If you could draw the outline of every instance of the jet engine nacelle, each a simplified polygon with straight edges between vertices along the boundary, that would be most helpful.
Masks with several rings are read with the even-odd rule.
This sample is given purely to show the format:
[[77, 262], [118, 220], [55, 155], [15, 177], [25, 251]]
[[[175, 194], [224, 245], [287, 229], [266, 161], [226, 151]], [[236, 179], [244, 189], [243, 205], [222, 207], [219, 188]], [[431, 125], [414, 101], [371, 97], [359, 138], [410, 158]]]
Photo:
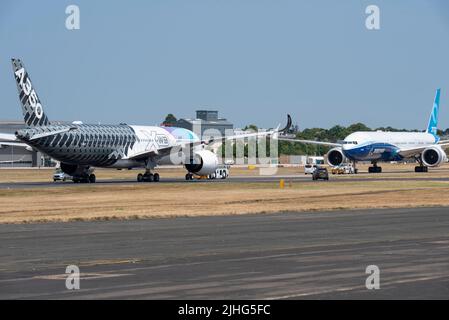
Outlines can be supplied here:
[[426, 148], [422, 153], [421, 158], [424, 165], [429, 167], [433, 167], [438, 166], [442, 164], [447, 161], [447, 156], [445, 152], [438, 146], [431, 146], [433, 147]]
[[330, 166], [338, 166], [342, 164], [343, 163], [347, 162], [347, 160], [341, 148], [332, 148], [327, 154], [327, 161]]
[[186, 169], [190, 172], [201, 176], [205, 176], [214, 173], [218, 167], [218, 159], [216, 154], [208, 150], [202, 150], [195, 153], [193, 158], [189, 163], [185, 164]]

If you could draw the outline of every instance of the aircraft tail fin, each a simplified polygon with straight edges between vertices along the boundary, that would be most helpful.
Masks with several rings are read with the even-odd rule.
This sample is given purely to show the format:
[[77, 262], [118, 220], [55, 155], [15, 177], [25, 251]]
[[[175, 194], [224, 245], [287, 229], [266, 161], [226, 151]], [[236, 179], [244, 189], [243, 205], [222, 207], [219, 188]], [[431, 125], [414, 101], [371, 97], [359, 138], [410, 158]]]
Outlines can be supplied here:
[[44, 112], [42, 105], [34, 88], [32, 84], [28, 74], [21, 60], [12, 58], [12, 62], [13, 70], [18, 90], [20, 103], [21, 103], [24, 120], [27, 126], [31, 127], [40, 126], [45, 126], [49, 124], [49, 120]]
[[433, 105], [431, 114], [430, 115], [429, 121], [426, 132], [438, 137], [437, 133], [438, 123], [439, 112], [440, 94], [441, 89], [440, 91], [439, 87], [436, 91], [435, 97]]

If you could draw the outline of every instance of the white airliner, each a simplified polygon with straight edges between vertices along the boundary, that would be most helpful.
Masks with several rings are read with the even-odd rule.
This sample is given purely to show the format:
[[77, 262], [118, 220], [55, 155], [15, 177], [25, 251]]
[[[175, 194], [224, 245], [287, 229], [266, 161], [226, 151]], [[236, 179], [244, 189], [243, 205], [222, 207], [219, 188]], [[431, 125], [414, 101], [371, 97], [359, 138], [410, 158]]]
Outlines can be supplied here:
[[373, 166], [368, 168], [370, 173], [378, 173], [382, 171], [381, 167], [377, 165], [379, 162], [400, 161], [406, 159], [415, 159], [420, 165], [415, 167], [415, 172], [427, 172], [429, 167], [436, 167], [447, 161], [447, 157], [444, 150], [449, 144], [449, 140], [441, 141], [437, 134], [437, 130], [439, 110], [440, 89], [437, 89], [432, 110], [426, 131], [424, 132], [396, 132], [374, 131], [363, 131], [355, 132], [349, 135], [342, 141], [336, 143], [308, 140], [292, 139], [279, 137], [279, 140], [309, 144], [323, 145], [333, 147], [327, 154], [327, 160], [329, 165], [334, 166], [338, 166], [349, 161], [353, 162], [355, 167], [356, 161], [367, 161], [371, 162]]
[[218, 156], [211, 150], [216, 149], [217, 144], [227, 141], [252, 137], [275, 137], [281, 132], [288, 130], [291, 125], [291, 119], [288, 115], [288, 125], [283, 129], [276, 129], [265, 132], [251, 133], [210, 139], [202, 142], [195, 133], [187, 129], [170, 127], [144, 126], [122, 124], [114, 125], [82, 124], [79, 120], [69, 125], [54, 124], [50, 123], [41, 103], [22, 62], [18, 59], [12, 59], [13, 71], [17, 86], [26, 128], [17, 131], [15, 135], [1, 134], [0, 139], [9, 141], [0, 143], [4, 145], [26, 145], [47, 155], [59, 161], [62, 170], [73, 177], [73, 182], [95, 182], [96, 178], [92, 171], [92, 167], [119, 168], [146, 168], [145, 172], [137, 175], [137, 181], [159, 181], [159, 174], [152, 171], [160, 164], [183, 164], [187, 170], [186, 180], [191, 180], [194, 174], [201, 176], [207, 176], [213, 174], [219, 166]]

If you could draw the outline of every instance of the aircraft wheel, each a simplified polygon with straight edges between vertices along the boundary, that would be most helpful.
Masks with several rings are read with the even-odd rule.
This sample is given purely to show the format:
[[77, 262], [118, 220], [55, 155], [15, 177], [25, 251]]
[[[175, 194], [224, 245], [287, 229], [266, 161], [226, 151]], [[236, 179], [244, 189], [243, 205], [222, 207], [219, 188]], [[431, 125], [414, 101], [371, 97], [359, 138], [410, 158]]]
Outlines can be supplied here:
[[160, 175], [157, 173], [155, 173], [153, 179], [154, 177], [154, 182], [159, 182], [160, 180]]
[[428, 167], [424, 166], [416, 166], [415, 168], [415, 172], [419, 173], [424, 172], [428, 172]]
[[144, 180], [147, 182], [153, 182], [154, 180], [154, 175], [152, 174], [148, 174], [144, 175]]
[[94, 183], [96, 182], [96, 178], [95, 174], [90, 174], [88, 179], [90, 183]]
[[377, 167], [377, 166], [375, 167], [369, 167], [369, 173], [381, 173], [382, 171], [382, 167]]
[[137, 181], [139, 182], [143, 182], [143, 176], [140, 172], [137, 176]]

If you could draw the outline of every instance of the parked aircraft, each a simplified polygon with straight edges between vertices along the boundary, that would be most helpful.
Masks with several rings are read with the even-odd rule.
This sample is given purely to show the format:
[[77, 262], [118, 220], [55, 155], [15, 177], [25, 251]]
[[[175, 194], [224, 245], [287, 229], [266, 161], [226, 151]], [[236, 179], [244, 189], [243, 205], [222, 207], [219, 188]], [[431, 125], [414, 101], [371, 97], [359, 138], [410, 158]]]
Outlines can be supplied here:
[[21, 60], [17, 59], [12, 59], [13, 70], [17, 86], [25, 123], [27, 128], [19, 130], [12, 136], [3, 135], [3, 139], [8, 137], [11, 144], [25, 144], [59, 161], [64, 172], [73, 177], [75, 182], [95, 182], [96, 178], [92, 171], [92, 167], [113, 168], [124, 168], [129, 169], [138, 167], [145, 168], [145, 172], [137, 174], [137, 181], [159, 181], [160, 175], [152, 171], [160, 164], [173, 164], [173, 159], [180, 159], [180, 163], [184, 165], [187, 171], [186, 180], [191, 180], [194, 174], [202, 176], [206, 176], [215, 172], [219, 164], [217, 155], [210, 150], [219, 143], [252, 137], [275, 137], [280, 133], [289, 129], [292, 120], [289, 115], [286, 128], [280, 129], [274, 129], [269, 131], [229, 136], [201, 141], [195, 133], [187, 129], [170, 127], [130, 125], [124, 124], [113, 125], [83, 124], [78, 121], [68, 124], [52, 124], [49, 120], [27, 72]]
[[369, 169], [369, 173], [380, 173], [383, 169], [377, 164], [381, 162], [400, 161], [406, 159], [415, 159], [420, 165], [415, 167], [415, 172], [427, 172], [429, 167], [435, 167], [440, 165], [447, 161], [447, 156], [443, 148], [449, 147], [449, 140], [441, 140], [437, 134], [440, 96], [440, 89], [437, 89], [429, 121], [425, 132], [396, 132], [374, 131], [363, 131], [355, 132], [349, 135], [342, 141], [334, 143], [321, 141], [295, 139], [279, 137], [279, 140], [308, 144], [323, 145], [328, 146], [333, 148], [327, 153], [327, 160], [330, 166], [337, 166], [350, 161], [355, 164], [359, 161], [368, 161], [373, 164]]

